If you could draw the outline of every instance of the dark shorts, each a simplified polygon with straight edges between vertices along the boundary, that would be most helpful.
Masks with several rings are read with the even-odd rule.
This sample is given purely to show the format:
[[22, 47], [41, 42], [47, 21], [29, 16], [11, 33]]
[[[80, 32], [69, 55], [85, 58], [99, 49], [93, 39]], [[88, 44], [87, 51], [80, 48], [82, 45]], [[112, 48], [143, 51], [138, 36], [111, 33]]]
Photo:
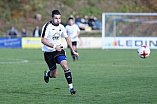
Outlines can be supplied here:
[[72, 42], [72, 46], [77, 46], [77, 41], [73, 41], [75, 42]]
[[51, 71], [56, 69], [57, 68], [56, 64], [61, 64], [59, 63], [63, 60], [68, 60], [66, 58], [65, 51], [63, 50], [61, 51], [48, 52], [44, 52], [44, 58], [48, 66]]
[[[72, 46], [77, 46], [77, 41], [73, 41], [75, 42], [72, 42]], [[68, 47], [69, 49], [69, 44]]]

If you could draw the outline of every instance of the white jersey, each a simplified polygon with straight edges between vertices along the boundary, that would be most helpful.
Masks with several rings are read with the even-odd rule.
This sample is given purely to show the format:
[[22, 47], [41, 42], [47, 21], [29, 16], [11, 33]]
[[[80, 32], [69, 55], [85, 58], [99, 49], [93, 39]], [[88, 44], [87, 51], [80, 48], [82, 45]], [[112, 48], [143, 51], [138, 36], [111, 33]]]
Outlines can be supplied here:
[[73, 26], [68, 25], [65, 27], [69, 37], [73, 43], [73, 41], [78, 41], [78, 37], [76, 37], [76, 36], [80, 30], [78, 26], [75, 24], [71, 25]]
[[[42, 38], [46, 38], [46, 40], [50, 43], [51, 43], [56, 46], [56, 45], [60, 45], [61, 43], [61, 35], [64, 37], [68, 37], [68, 35], [67, 35], [65, 27], [61, 24], [57, 25], [59, 26], [55, 26], [51, 23], [53, 22], [51, 21], [47, 23], [42, 27], [42, 31], [41, 36]], [[42, 51], [49, 52], [56, 51], [56, 49], [54, 48], [52, 48], [42, 43]]]

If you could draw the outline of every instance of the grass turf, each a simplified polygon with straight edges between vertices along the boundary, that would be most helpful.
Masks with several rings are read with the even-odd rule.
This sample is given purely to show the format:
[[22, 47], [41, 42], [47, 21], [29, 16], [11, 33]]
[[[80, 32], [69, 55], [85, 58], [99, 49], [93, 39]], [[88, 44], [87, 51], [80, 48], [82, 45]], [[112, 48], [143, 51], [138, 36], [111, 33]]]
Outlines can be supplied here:
[[137, 50], [118, 50], [84, 49], [78, 49], [80, 56], [80, 60], [76, 62], [73, 62], [68, 49], [66, 49], [67, 53], [68, 66], [71, 70], [72, 74], [74, 87], [77, 92], [77, 95], [71, 95], [68, 89], [68, 85], [65, 79], [63, 71], [59, 65], [57, 65], [58, 69], [58, 77], [55, 79], [50, 79], [50, 82], [48, 84], [44, 82], [43, 77], [43, 71], [48, 68], [44, 61], [42, 51], [39, 49], [0, 49], [0, 104], [63, 104], [144, 104], [148, 103], [155, 104], [157, 103], [157, 74], [157, 54], [156, 56], [157, 50], [151, 50], [151, 54], [149, 58], [143, 59], [139, 58], [137, 54]]

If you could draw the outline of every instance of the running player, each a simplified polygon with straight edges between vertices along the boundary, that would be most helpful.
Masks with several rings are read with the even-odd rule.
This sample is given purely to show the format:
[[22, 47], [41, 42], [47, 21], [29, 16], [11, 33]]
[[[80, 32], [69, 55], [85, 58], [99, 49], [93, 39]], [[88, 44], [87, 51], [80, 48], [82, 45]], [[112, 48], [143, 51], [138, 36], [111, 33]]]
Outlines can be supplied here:
[[[77, 47], [78, 37], [80, 33], [80, 31], [79, 27], [75, 24], [74, 23], [73, 18], [71, 17], [69, 17], [69, 25], [66, 26], [66, 30], [70, 39], [71, 39], [72, 45], [73, 48], [75, 52], [77, 52], [76, 47]], [[71, 50], [71, 54], [74, 62], [75, 62], [75, 56]], [[79, 60], [79, 56], [77, 56], [77, 60]], [[69, 47], [69, 46], [68, 45], [68, 47]]]
[[52, 21], [51, 21], [47, 23], [43, 26], [41, 35], [42, 49], [44, 56], [44, 58], [49, 68], [49, 71], [44, 70], [44, 79], [47, 84], [49, 82], [49, 78], [56, 78], [58, 73], [56, 64], [60, 64], [64, 71], [65, 77], [69, 85], [69, 89], [71, 93], [71, 94], [75, 94], [76, 92], [73, 87], [72, 81], [72, 77], [70, 69], [68, 68], [67, 61], [66, 57], [65, 52], [61, 46], [61, 35], [66, 39], [67, 43], [69, 46], [74, 55], [78, 56], [80, 55], [73, 50], [71, 41], [67, 34], [65, 29], [63, 25], [59, 23], [61, 23], [61, 12], [60, 14], [59, 10], [53, 10], [52, 13]]

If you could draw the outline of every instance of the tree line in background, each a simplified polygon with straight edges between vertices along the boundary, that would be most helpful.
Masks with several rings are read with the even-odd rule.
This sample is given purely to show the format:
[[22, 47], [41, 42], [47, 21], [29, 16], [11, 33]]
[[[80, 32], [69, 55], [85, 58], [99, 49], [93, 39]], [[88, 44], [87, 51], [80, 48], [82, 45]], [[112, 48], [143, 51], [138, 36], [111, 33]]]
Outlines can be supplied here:
[[0, 17], [2, 19], [6, 19], [4, 20], [11, 21], [13, 19], [19, 19], [17, 18], [22, 17], [29, 18], [30, 13], [33, 12], [34, 12], [42, 6], [41, 3], [42, 5], [42, 0], [3, 0], [1, 1], [0, 2], [0, 9], [1, 7], [0, 12], [1, 12]]
[[[32, 31], [36, 25], [42, 26], [45, 22], [49, 20], [52, 9], [58, 9], [61, 11], [62, 15], [62, 23], [65, 24], [67, 23], [67, 19], [70, 15], [74, 15], [74, 17], [78, 14], [82, 17], [86, 14], [89, 18], [91, 14], [92, 15], [96, 16], [100, 21], [102, 12], [141, 12], [156, 13], [157, 11], [157, 1], [155, 0], [127, 0], [129, 1], [121, 0], [0, 0], [0, 24], [1, 22], [0, 29], [0, 35], [1, 35], [5, 34], [10, 25], [14, 25], [18, 28], [16, 29], [21, 29], [21, 27], [28, 27], [27, 31]], [[34, 17], [38, 13], [42, 15], [42, 21], [36, 21]]]

